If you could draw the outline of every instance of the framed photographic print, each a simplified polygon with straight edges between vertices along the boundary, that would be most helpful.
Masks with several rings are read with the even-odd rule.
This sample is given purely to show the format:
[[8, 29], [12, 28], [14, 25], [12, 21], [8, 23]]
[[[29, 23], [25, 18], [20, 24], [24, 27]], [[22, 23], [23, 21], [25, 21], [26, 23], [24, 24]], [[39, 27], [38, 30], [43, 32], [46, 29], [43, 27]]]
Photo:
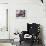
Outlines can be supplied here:
[[25, 17], [25, 10], [16, 10], [16, 17]]

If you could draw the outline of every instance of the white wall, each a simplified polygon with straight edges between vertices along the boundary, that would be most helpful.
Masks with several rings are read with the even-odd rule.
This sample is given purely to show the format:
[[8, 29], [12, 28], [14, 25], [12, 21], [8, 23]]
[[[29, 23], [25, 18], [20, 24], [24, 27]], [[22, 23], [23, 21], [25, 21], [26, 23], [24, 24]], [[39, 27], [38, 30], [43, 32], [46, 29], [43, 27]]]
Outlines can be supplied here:
[[[11, 32], [10, 35], [11, 33], [11, 38], [13, 38], [13, 34], [17, 29], [20, 33], [20, 31], [28, 29], [27, 28], [27, 22], [30, 23], [34, 23], [32, 22], [36, 23], [40, 23], [42, 25], [43, 31], [44, 40], [44, 44], [46, 44], [46, 35], [45, 37], [46, 33], [46, 22], [45, 9], [45, 4], [42, 4], [40, 0], [11, 0], [13, 1], [9, 2], [10, 6], [9, 4], [9, 16], [10, 14], [9, 19], [9, 31]], [[22, 9], [26, 10], [26, 17], [24, 18], [16, 18], [16, 10], [19, 10]]]
[[0, 0], [0, 3], [8, 3], [8, 0]]
[[[10, 35], [11, 33], [11, 38], [15, 38], [13, 36], [13, 34], [17, 29], [19, 32], [27, 29], [27, 22], [30, 23], [34, 23], [32, 22], [36, 23], [40, 23], [43, 27], [43, 32], [45, 42], [46, 40], [46, 35], [45, 37], [46, 31], [46, 20], [45, 11], [45, 7], [41, 2], [40, 0], [13, 0], [9, 2], [9, 16], [10, 14], [9, 19], [9, 31], [11, 32]], [[16, 18], [16, 10], [19, 10], [22, 9], [26, 10], [26, 17], [22, 18]]]
[[[1, 3], [8, 3], [8, 0], [0, 0], [0, 27], [3, 27], [6, 26], [6, 23], [5, 22], [6, 22], [6, 18], [5, 17], [6, 17], [6, 10], [8, 8], [8, 5], [7, 4], [1, 4]], [[6, 31], [0, 31], [0, 39], [9, 39], [9, 32]], [[0, 46], [12, 46], [10, 43], [0, 43]], [[2, 14], [2, 13], [4, 13]], [[1, 25], [3, 25], [1, 26]], [[2, 17], [2, 18], [1, 18]], [[5, 18], [5, 19], [4, 18]], [[3, 19], [4, 19], [4, 20]], [[3, 22], [3, 23], [2, 23]]]
[[10, 32], [6, 31], [7, 25], [7, 14], [8, 4], [0, 4], [0, 39], [9, 39], [9, 33]]

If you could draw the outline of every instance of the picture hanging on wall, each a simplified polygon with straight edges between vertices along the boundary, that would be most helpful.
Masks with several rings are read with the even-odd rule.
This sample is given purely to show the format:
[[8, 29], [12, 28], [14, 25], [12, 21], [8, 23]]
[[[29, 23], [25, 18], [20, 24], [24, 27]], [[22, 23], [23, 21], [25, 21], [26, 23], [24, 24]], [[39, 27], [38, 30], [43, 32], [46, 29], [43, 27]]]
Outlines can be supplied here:
[[25, 17], [25, 10], [16, 10], [16, 17]]

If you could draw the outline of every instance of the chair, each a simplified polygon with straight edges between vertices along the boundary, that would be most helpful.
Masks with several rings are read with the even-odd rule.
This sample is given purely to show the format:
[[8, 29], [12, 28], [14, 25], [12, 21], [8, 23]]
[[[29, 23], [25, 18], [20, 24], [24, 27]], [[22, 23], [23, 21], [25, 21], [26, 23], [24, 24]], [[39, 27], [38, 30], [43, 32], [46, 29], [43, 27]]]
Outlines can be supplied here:
[[[22, 31], [22, 34], [18, 35], [20, 36], [20, 45], [22, 41], [25, 41], [24, 35], [27, 34], [31, 35], [32, 36], [29, 40], [33, 46], [34, 41], [35, 42], [39, 43], [39, 38], [40, 28], [40, 24], [33, 23], [31, 24], [27, 23], [27, 31]], [[29, 38], [25, 39], [28, 40], [28, 39]]]

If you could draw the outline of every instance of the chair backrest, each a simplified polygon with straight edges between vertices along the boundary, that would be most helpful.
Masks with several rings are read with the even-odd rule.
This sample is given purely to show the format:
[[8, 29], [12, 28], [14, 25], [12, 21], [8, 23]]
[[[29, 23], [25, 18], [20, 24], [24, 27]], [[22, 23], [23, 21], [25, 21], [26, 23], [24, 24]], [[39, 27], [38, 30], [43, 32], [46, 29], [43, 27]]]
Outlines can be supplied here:
[[31, 24], [27, 23], [27, 29], [28, 33], [32, 35], [33, 33], [35, 35], [39, 33], [40, 31], [40, 24], [33, 23]]

